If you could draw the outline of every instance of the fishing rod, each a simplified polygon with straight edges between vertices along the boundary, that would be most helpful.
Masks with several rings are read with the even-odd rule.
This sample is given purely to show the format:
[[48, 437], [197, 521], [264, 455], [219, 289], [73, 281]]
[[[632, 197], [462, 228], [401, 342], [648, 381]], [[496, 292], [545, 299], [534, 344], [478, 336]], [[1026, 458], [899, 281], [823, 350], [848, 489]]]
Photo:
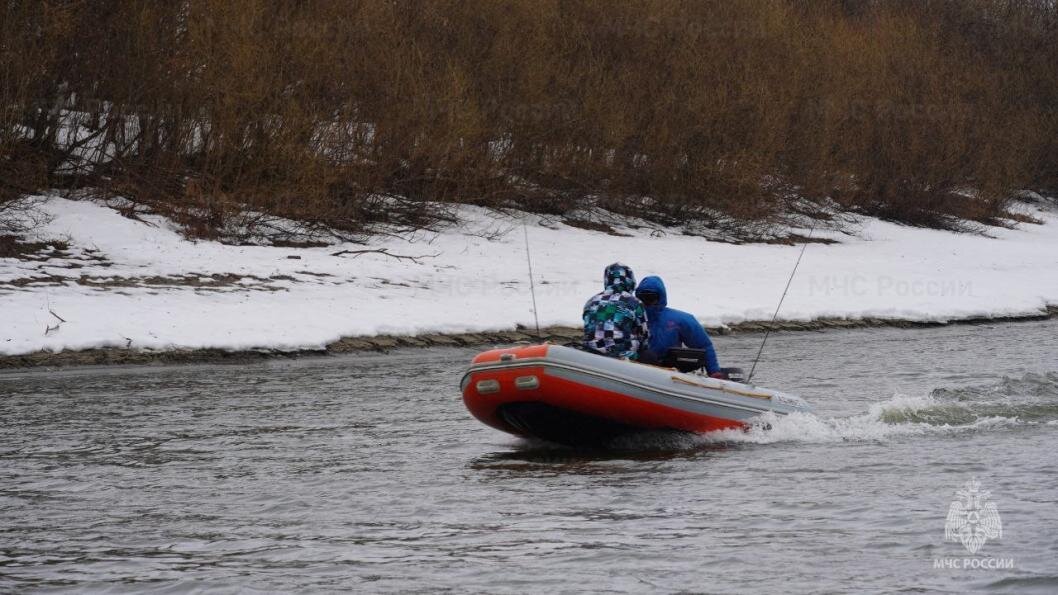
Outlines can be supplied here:
[[761, 345], [755, 358], [749, 374], [746, 379], [747, 384], [751, 383], [757, 365], [767, 341], [773, 328], [782, 304], [787, 294], [793, 279], [814, 231], [814, 224], [806, 238], [796, 262], [772, 318], [763, 338]]
[[540, 330], [536, 299], [535, 294], [535, 286], [533, 276], [528, 230], [525, 219], [522, 220], [528, 269], [533, 308], [534, 320], [536, 332], [536, 336], [539, 341], [540, 338]]

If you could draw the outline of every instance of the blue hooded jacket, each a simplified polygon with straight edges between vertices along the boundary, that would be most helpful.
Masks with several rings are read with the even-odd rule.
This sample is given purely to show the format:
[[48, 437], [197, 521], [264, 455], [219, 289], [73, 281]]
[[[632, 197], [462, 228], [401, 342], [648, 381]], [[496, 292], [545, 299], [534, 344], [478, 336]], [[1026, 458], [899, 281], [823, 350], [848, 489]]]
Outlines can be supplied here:
[[641, 281], [635, 292], [648, 291], [659, 294], [658, 304], [646, 307], [649, 332], [649, 341], [645, 351], [660, 360], [670, 348], [683, 346], [706, 350], [706, 370], [711, 373], [719, 371], [720, 367], [715, 349], [709, 336], [702, 326], [691, 314], [667, 307], [667, 293], [662, 279], [657, 276], [648, 276]]

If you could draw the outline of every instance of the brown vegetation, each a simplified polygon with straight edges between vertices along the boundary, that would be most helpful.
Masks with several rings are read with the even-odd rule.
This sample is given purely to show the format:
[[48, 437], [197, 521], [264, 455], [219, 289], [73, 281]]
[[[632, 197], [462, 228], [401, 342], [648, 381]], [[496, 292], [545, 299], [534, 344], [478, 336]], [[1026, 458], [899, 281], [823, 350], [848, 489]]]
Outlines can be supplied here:
[[944, 226], [954, 217], [994, 221], [1016, 188], [1058, 188], [1058, 9], [1052, 0], [433, 0], [252, 0], [112, 1], [6, 0], [0, 7], [0, 201], [49, 186], [98, 188], [168, 212], [196, 235], [208, 235], [248, 209], [355, 231], [382, 221], [418, 227], [437, 215], [423, 205], [465, 202], [560, 213], [589, 204], [670, 219], [718, 212], [744, 220], [761, 220], [783, 211], [792, 193], [911, 223]]

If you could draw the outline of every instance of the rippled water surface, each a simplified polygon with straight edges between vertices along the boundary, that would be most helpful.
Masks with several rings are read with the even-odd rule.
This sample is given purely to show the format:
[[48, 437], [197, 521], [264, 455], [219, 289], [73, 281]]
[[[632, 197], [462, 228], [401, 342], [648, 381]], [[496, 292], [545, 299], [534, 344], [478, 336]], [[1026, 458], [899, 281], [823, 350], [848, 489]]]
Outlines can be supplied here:
[[[773, 335], [757, 378], [759, 384], [800, 394], [815, 406], [816, 414], [769, 420], [770, 427], [688, 439], [650, 437], [608, 452], [580, 452], [520, 441], [479, 424], [462, 408], [458, 377], [472, 350], [435, 350], [236, 365], [86, 369], [0, 374], [0, 591], [402, 591], [430, 589], [482, 592], [572, 591], [857, 592], [1058, 591], [1058, 322], [1047, 322], [918, 330], [871, 330]], [[945, 519], [957, 489], [976, 476], [1002, 519], [1002, 538], [989, 540], [974, 557], [959, 543], [945, 542]], [[749, 364], [759, 336], [717, 337], [723, 364]], [[1013, 569], [935, 569], [938, 559], [1012, 559]]]

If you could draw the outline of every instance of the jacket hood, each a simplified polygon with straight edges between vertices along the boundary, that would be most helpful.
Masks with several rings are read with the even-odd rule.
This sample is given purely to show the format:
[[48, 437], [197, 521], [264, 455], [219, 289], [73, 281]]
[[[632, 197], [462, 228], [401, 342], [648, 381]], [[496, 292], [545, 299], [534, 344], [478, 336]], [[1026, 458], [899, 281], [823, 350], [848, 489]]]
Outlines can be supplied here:
[[662, 279], [658, 276], [646, 276], [640, 283], [636, 290], [636, 294], [642, 291], [656, 292], [659, 296], [659, 301], [657, 306], [663, 307], [667, 307], [667, 292]]
[[620, 263], [614, 263], [605, 268], [604, 274], [604, 288], [616, 292], [632, 292], [636, 285], [635, 277], [631, 268]]

